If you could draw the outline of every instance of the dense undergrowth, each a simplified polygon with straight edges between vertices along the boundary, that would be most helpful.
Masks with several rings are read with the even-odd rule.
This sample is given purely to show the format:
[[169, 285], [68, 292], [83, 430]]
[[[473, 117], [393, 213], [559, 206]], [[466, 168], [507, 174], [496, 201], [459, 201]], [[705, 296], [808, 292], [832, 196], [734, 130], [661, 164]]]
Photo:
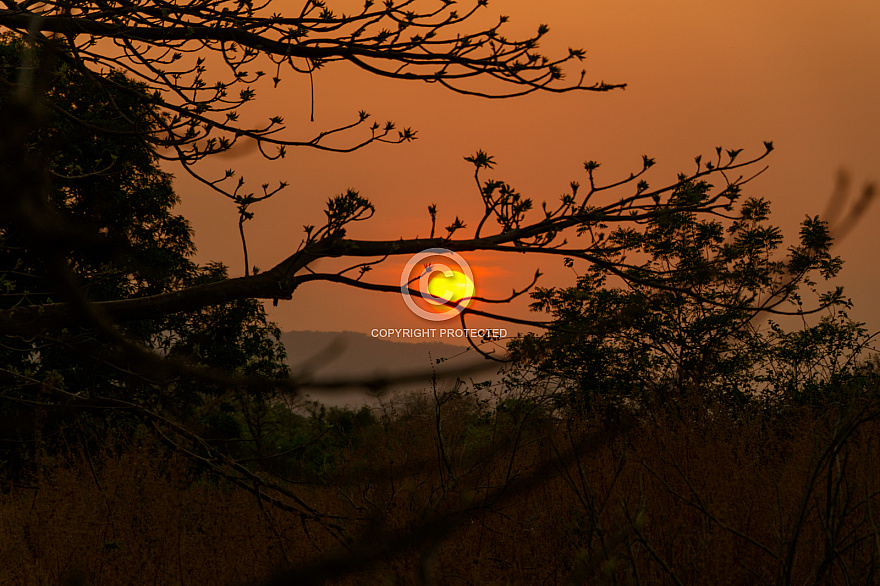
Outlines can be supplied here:
[[880, 402], [876, 378], [868, 377], [844, 389], [827, 405], [731, 408], [693, 396], [671, 408], [646, 414], [568, 414], [554, 411], [535, 400], [508, 400], [491, 412], [459, 392], [412, 397], [392, 404], [382, 413], [315, 412], [306, 420], [324, 429], [310, 441], [325, 454], [319, 465], [314, 451], [300, 451], [301, 467], [288, 468], [288, 485], [318, 516], [277, 509], [195, 465], [142, 430], [109, 448], [85, 452], [81, 445], [62, 455], [42, 455], [32, 477], [12, 484], [0, 497], [0, 584], [54, 584], [770, 584], [880, 584]]

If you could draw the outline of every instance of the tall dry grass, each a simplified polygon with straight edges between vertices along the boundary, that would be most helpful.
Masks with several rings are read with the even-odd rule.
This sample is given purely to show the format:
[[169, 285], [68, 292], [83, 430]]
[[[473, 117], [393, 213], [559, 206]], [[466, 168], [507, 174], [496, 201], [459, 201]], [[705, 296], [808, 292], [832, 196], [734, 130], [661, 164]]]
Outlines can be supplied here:
[[720, 410], [696, 409], [621, 420], [610, 426], [597, 419], [557, 419], [537, 409], [486, 416], [464, 398], [447, 397], [438, 403], [427, 399], [405, 405], [386, 418], [361, 430], [357, 448], [347, 448], [323, 482], [296, 485], [293, 490], [314, 509], [339, 517], [320, 523], [263, 504], [252, 494], [228, 486], [148, 440], [120, 452], [45, 462], [32, 487], [13, 487], [0, 496], [0, 584], [305, 584], [877, 584], [880, 580], [880, 411], [875, 400], [821, 412], [809, 410], [729, 415]]

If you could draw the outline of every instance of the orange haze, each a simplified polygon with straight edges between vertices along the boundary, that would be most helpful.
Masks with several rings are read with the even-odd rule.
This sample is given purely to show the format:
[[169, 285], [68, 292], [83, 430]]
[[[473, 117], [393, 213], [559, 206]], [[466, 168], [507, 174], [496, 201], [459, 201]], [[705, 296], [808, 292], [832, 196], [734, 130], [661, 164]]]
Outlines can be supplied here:
[[[315, 73], [315, 123], [310, 123], [308, 77], [287, 74], [276, 90], [265, 88], [257, 97], [261, 115], [283, 114], [290, 129], [306, 139], [326, 128], [351, 122], [362, 108], [380, 122], [387, 120], [418, 129], [418, 141], [403, 145], [374, 145], [348, 156], [295, 149], [281, 162], [264, 162], [252, 151], [219, 161], [218, 169], [232, 166], [256, 184], [288, 180], [290, 188], [254, 208], [257, 217], [247, 225], [251, 263], [267, 269], [295, 250], [305, 224], [320, 224], [326, 199], [352, 186], [376, 205], [376, 217], [349, 230], [351, 237], [385, 239], [429, 235], [428, 204], [438, 204], [438, 227], [446, 226], [458, 215], [473, 229], [480, 216], [472, 166], [462, 158], [481, 149], [496, 157], [497, 167], [486, 176], [504, 180], [536, 200], [555, 201], [572, 180], [584, 181], [582, 162], [592, 158], [602, 163], [600, 178], [611, 181], [639, 169], [643, 153], [659, 161], [648, 180], [654, 185], [672, 181], [677, 172], [692, 169], [694, 155], [713, 153], [716, 146], [745, 149], [743, 156], [762, 153], [762, 140], [775, 141], [769, 170], [745, 187], [745, 195], [765, 196], [773, 202], [774, 218], [791, 242], [804, 215], [825, 214], [839, 169], [850, 171], [852, 198], [867, 181], [880, 181], [880, 3], [857, 0], [780, 2], [630, 1], [518, 0], [491, 3], [487, 11], [512, 17], [507, 36], [532, 33], [541, 22], [551, 25], [543, 52], [557, 55], [571, 46], [587, 49], [586, 81], [627, 82], [627, 89], [604, 94], [580, 93], [535, 95], [511, 100], [489, 100], [457, 95], [434, 85], [383, 80], [344, 64], [332, 64]], [[340, 285], [309, 283], [269, 313], [284, 330], [350, 330], [369, 333], [372, 328], [432, 327], [409, 313], [398, 294], [365, 292]], [[179, 169], [169, 169], [177, 174], [177, 189], [184, 201], [181, 210], [195, 225], [199, 261], [222, 260], [235, 276], [243, 272], [234, 205], [190, 180]], [[854, 317], [880, 327], [880, 305], [874, 301], [874, 290], [880, 279], [875, 260], [880, 250], [879, 210], [875, 205], [836, 247], [847, 263], [839, 281], [855, 301]], [[464, 256], [473, 266], [480, 297], [503, 297], [528, 284], [538, 267], [545, 273], [539, 285], [571, 285], [575, 275], [556, 258], [514, 257], [483, 252]], [[405, 259], [392, 259], [366, 276], [372, 281], [395, 285]], [[527, 298], [501, 309], [525, 317]], [[473, 318], [474, 328], [496, 324]]]

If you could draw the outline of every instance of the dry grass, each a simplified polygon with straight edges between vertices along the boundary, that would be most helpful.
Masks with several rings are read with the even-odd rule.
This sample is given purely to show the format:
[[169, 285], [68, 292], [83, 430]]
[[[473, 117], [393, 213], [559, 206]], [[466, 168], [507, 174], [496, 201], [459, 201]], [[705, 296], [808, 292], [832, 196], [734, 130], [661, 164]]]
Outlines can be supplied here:
[[479, 422], [471, 404], [453, 399], [438, 409], [428, 401], [364, 431], [358, 448], [348, 450], [326, 484], [297, 485], [295, 492], [317, 510], [343, 516], [340, 540], [319, 523], [260, 504], [254, 496], [192, 471], [190, 464], [147, 442], [95, 460], [96, 475], [82, 457], [44, 466], [34, 488], [15, 488], [0, 496], [0, 584], [237, 584], [296, 583], [294, 570], [335, 555], [354, 567], [323, 575], [332, 584], [880, 584], [880, 457], [880, 423], [875, 409], [853, 428], [859, 414], [792, 412], [784, 418], [759, 414], [745, 421], [719, 416], [659, 415], [648, 420], [626, 422], [609, 431], [597, 422], [508, 417]]

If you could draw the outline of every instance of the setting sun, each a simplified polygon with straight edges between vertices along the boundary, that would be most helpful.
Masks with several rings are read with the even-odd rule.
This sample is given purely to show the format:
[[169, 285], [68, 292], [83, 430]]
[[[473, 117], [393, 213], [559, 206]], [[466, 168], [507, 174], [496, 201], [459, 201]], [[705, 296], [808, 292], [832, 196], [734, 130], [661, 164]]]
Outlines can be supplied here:
[[461, 271], [451, 271], [441, 272], [437, 271], [431, 276], [428, 284], [427, 291], [435, 300], [429, 298], [428, 301], [437, 305], [443, 305], [449, 302], [458, 304], [460, 301], [462, 306], [467, 306], [474, 296], [475, 289], [472, 280]]

